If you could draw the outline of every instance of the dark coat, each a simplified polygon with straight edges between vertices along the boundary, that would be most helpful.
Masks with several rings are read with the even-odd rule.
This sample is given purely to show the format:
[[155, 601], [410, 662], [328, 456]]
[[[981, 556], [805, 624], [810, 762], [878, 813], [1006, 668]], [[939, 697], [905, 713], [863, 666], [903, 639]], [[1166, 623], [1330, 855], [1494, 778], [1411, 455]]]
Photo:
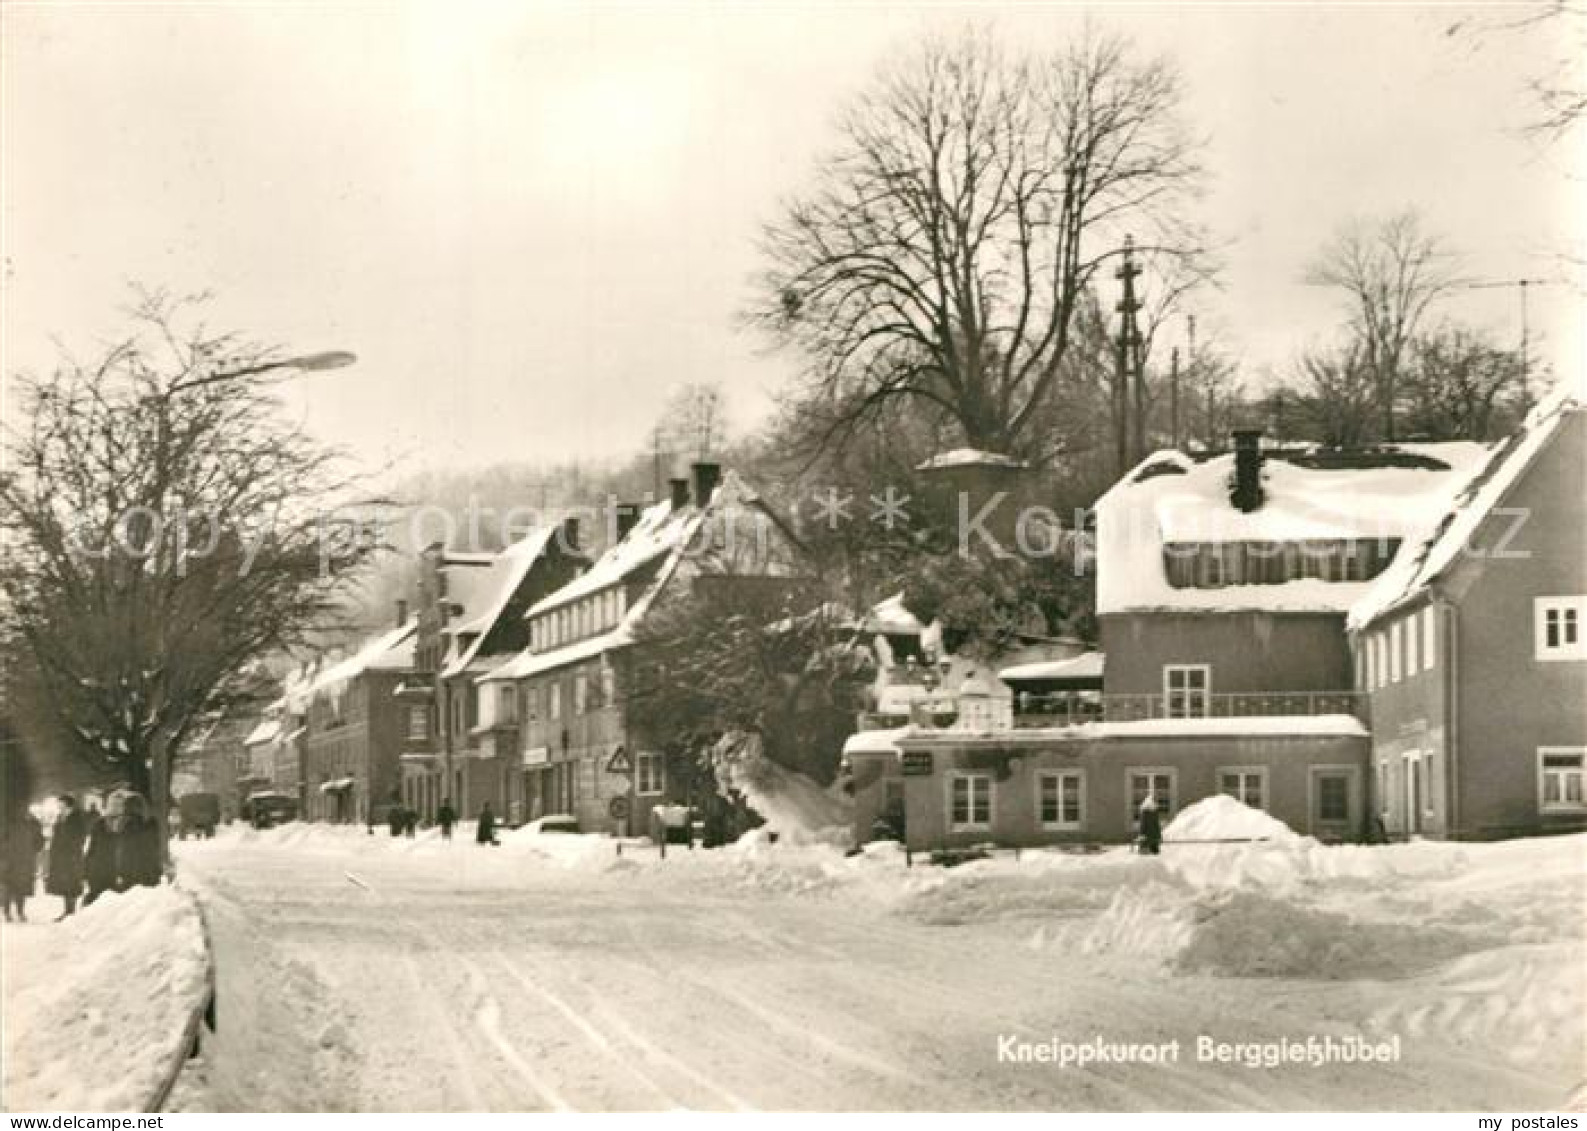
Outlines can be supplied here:
[[477, 842], [482, 844], [493, 843], [495, 839], [495, 817], [488, 806], [482, 810], [478, 820], [476, 836]]
[[38, 856], [45, 842], [38, 821], [25, 811], [13, 819], [5, 829], [3, 884], [9, 894], [20, 897], [31, 895], [35, 888], [38, 866]]
[[90, 817], [84, 861], [85, 882], [90, 893], [95, 894], [115, 888], [117, 875], [118, 836], [102, 816], [96, 814]]
[[436, 815], [437, 823], [445, 829], [449, 829], [456, 821], [457, 817], [456, 813], [451, 806], [442, 804], [438, 809]]
[[45, 888], [48, 893], [66, 898], [74, 898], [81, 894], [84, 882], [84, 844], [87, 833], [87, 822], [83, 813], [75, 808], [55, 822], [49, 841]]
[[129, 816], [125, 820], [116, 840], [116, 867], [118, 878], [117, 888], [124, 889], [134, 886], [157, 886], [162, 878], [161, 848], [158, 825], [152, 817]]
[[1148, 808], [1140, 811], [1139, 818], [1139, 826], [1141, 839], [1147, 846], [1155, 847], [1161, 844], [1161, 818], [1156, 808]]

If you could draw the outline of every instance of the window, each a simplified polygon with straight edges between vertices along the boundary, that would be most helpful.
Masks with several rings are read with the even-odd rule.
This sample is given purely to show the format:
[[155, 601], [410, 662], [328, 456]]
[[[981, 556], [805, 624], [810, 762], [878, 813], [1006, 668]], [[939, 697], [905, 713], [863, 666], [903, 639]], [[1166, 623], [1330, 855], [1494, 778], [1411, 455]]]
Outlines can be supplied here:
[[1362, 638], [1360, 651], [1364, 661], [1364, 679], [1363, 686], [1365, 690], [1373, 690], [1375, 686], [1375, 678], [1376, 672], [1374, 639], [1369, 635]]
[[603, 658], [600, 669], [601, 697], [604, 704], [613, 704], [616, 699], [616, 684], [615, 671], [610, 662]]
[[1388, 807], [1389, 782], [1387, 761], [1380, 759], [1376, 768], [1376, 798], [1378, 811], [1381, 818], [1387, 818], [1389, 812]]
[[664, 785], [664, 764], [662, 755], [658, 753], [638, 753], [634, 759], [635, 787], [637, 793], [643, 795], [653, 795], [662, 793]]
[[1038, 802], [1040, 823], [1045, 827], [1077, 829], [1082, 826], [1084, 799], [1083, 774], [1077, 771], [1041, 773], [1038, 778]]
[[[1316, 801], [1318, 820], [1328, 822], [1347, 822], [1349, 818], [1349, 779], [1344, 773], [1319, 774], [1316, 779], [1317, 796]], [[1380, 775], [1385, 767], [1380, 766]]]
[[1159, 815], [1164, 818], [1174, 809], [1175, 797], [1175, 771], [1166, 768], [1133, 770], [1128, 772], [1129, 793], [1131, 800], [1130, 816], [1132, 821], [1148, 795], [1153, 797]]
[[411, 740], [423, 740], [429, 737], [429, 712], [426, 706], [410, 705], [407, 714], [407, 737]]
[[950, 798], [950, 826], [955, 829], [986, 828], [990, 826], [992, 777], [985, 774], [958, 774], [949, 778]]
[[1582, 631], [1582, 623], [1587, 604], [1587, 596], [1543, 597], [1534, 599], [1535, 617], [1536, 659], [1544, 661], [1587, 659], [1587, 652]]
[[549, 719], [556, 720], [561, 719], [561, 686], [559, 682], [552, 682], [548, 688], [548, 699], [547, 714]]
[[508, 723], [517, 721], [517, 710], [518, 706], [517, 693], [517, 688], [510, 684], [498, 688], [498, 721]]
[[1397, 621], [1390, 627], [1389, 642], [1389, 683], [1397, 683], [1401, 679], [1402, 669], [1402, 623]]
[[1587, 793], [1584, 789], [1584, 781], [1587, 777], [1587, 748], [1541, 748], [1539, 752], [1539, 787], [1540, 809], [1545, 812], [1574, 812], [1587, 809]]
[[1210, 667], [1206, 665], [1167, 665], [1164, 669], [1164, 682], [1166, 713], [1168, 718], [1206, 717], [1209, 713]]
[[1265, 809], [1267, 771], [1259, 767], [1236, 767], [1218, 769], [1219, 791], [1253, 808]]
[[585, 671], [581, 668], [575, 673], [573, 689], [573, 710], [575, 715], [584, 714], [588, 707], [588, 678]]
[[1423, 670], [1430, 670], [1436, 665], [1437, 644], [1435, 611], [1433, 607], [1428, 607], [1422, 611], [1422, 660]]
[[1374, 633], [1373, 639], [1375, 655], [1376, 683], [1375, 687], [1380, 689], [1388, 684], [1388, 677], [1386, 638], [1383, 632]]
[[1417, 631], [1419, 614], [1415, 614], [1405, 622], [1405, 643], [1406, 647], [1405, 666], [1405, 673], [1407, 677], [1415, 675], [1420, 669], [1418, 650], [1419, 635]]

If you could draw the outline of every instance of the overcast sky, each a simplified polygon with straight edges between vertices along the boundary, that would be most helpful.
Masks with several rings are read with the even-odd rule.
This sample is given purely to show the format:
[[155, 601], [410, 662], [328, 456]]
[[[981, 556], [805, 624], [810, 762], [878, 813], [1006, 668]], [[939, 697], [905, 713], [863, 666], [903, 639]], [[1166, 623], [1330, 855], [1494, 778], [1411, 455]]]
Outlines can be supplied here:
[[[1569, 278], [1561, 254], [1583, 256], [1581, 144], [1543, 147], [1516, 132], [1535, 110], [1525, 86], [1560, 50], [1549, 29], [1448, 36], [1446, 27], [1473, 8], [1273, 6], [961, 7], [782, 5], [449, 5], [6, 5], [2, 19], [5, 370], [48, 365], [56, 335], [78, 346], [114, 329], [128, 280], [217, 294], [210, 321], [304, 350], [353, 349], [358, 365], [300, 383], [301, 407], [318, 432], [374, 462], [421, 466], [620, 453], [641, 444], [670, 388], [687, 381], [722, 381], [738, 426], [753, 424], [790, 368], [733, 327], [755, 262], [755, 231], [831, 140], [832, 117], [881, 60], [930, 26], [990, 18], [1013, 39], [1034, 43], [1073, 34], [1086, 14], [1178, 59], [1189, 87], [1188, 119], [1209, 138], [1205, 218], [1230, 246], [1224, 289], [1206, 320], [1255, 381], [1337, 320], [1330, 295], [1300, 285], [1306, 261], [1340, 221], [1414, 205], [1465, 254], [1468, 274], [1488, 280]], [[1579, 289], [1534, 288], [1531, 325], [1543, 356], [1579, 378], [1583, 369]], [[1467, 292], [1449, 311], [1519, 337], [1514, 288]]]

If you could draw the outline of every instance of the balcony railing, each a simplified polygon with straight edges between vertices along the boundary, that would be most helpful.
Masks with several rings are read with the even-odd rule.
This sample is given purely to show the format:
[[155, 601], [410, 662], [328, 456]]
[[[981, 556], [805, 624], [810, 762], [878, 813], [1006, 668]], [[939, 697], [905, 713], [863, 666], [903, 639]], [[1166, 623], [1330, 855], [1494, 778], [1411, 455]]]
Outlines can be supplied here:
[[[1013, 703], [1013, 724], [1015, 728], [1061, 727], [1100, 722], [1121, 722], [1210, 717], [1215, 718], [1338, 715], [1363, 716], [1366, 696], [1354, 691], [1301, 692], [1252, 692], [1168, 697], [1162, 694], [1106, 694], [1092, 690], [1042, 694], [1016, 694]], [[901, 727], [913, 721], [909, 713], [869, 711], [858, 718], [861, 730]], [[955, 711], [940, 709], [932, 714], [933, 725], [944, 728], [955, 725]]]
[[1015, 727], [1041, 727], [1074, 725], [1091, 722], [1117, 722], [1206, 717], [1218, 718], [1339, 714], [1358, 715], [1364, 706], [1361, 695], [1353, 691], [1304, 692], [1255, 692], [1178, 695], [1150, 694], [1109, 694], [1081, 691], [1016, 695], [1014, 703]]

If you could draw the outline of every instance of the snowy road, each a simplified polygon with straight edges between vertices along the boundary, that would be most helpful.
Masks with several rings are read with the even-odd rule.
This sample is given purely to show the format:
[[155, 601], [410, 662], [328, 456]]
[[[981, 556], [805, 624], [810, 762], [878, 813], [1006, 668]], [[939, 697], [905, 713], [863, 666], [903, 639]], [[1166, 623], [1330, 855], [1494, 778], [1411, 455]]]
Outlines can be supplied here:
[[1257, 1069], [1197, 1063], [1188, 1045], [1178, 1065], [1106, 1065], [1086, 1069], [998, 1062], [998, 1036], [1151, 1042], [1206, 1034], [1230, 1042], [1358, 1033], [1383, 1000], [1381, 984], [1184, 976], [1106, 953], [1085, 959], [1031, 943], [1035, 917], [1021, 918], [1031, 881], [966, 880], [930, 903], [878, 899], [876, 883], [841, 885], [739, 870], [703, 857], [633, 864], [582, 866], [466, 844], [402, 846], [344, 835], [305, 846], [241, 837], [179, 848], [181, 877], [203, 897], [219, 961], [220, 1031], [181, 1081], [173, 1107], [192, 1110], [876, 1109], [1395, 1108], [1511, 1109], [1558, 1105], [1571, 1085], [1557, 1066], [1507, 1062], [1480, 1047], [1446, 1040], [1438, 1026], [1406, 1026], [1401, 1064]]

